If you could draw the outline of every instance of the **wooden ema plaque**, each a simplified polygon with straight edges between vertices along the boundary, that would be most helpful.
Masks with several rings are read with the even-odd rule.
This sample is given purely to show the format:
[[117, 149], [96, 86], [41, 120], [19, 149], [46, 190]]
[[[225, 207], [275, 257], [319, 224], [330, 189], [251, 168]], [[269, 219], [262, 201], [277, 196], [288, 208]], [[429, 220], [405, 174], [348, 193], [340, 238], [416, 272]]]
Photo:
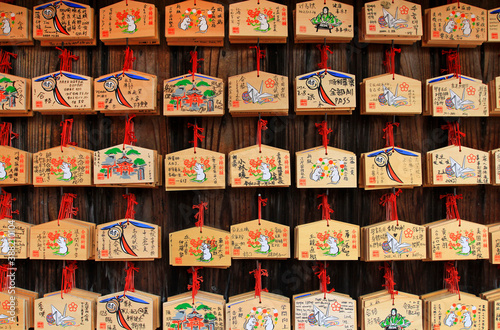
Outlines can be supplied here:
[[288, 99], [288, 77], [260, 71], [258, 75], [257, 71], [250, 72], [228, 78], [228, 108], [232, 116], [258, 116], [259, 114], [273, 116], [287, 116], [289, 104]]
[[294, 228], [295, 240], [295, 258], [299, 260], [358, 260], [360, 253], [360, 226], [344, 222], [333, 220], [321, 220], [315, 222], [299, 225]]
[[194, 77], [190, 74], [185, 75], [169, 79], [164, 81], [163, 98], [164, 116], [223, 116], [225, 104], [224, 93], [224, 83], [222, 79], [212, 77], [196, 73]]
[[163, 303], [163, 329], [225, 329], [224, 315], [225, 301], [222, 295], [200, 291], [197, 291], [193, 304], [192, 292], [188, 292], [167, 298], [167, 302]]
[[298, 188], [357, 188], [357, 164], [356, 155], [352, 152], [327, 146], [326, 155], [324, 146], [317, 147], [297, 152], [296, 155], [296, 180]]
[[62, 260], [87, 260], [93, 258], [94, 254], [94, 238], [96, 234], [96, 224], [73, 219], [65, 219], [63, 220], [56, 220], [38, 225], [32, 226], [30, 232], [29, 255], [31, 259]]
[[229, 41], [232, 43], [257, 43], [258, 40], [261, 43], [286, 43], [288, 35], [288, 21], [287, 6], [264, 0], [250, 0], [229, 4]]
[[492, 329], [496, 330], [500, 329], [500, 294], [499, 289], [494, 289], [480, 294], [480, 298], [486, 300], [488, 303], [489, 318], [488, 329]]
[[428, 152], [426, 158], [427, 165], [426, 186], [461, 186], [483, 184], [490, 184], [490, 167], [489, 153], [466, 147], [461, 147], [452, 145]]
[[361, 114], [378, 115], [414, 115], [421, 114], [423, 106], [422, 95], [422, 85], [421, 81], [400, 75], [396, 74], [384, 74], [375, 77], [365, 78], [361, 84]]
[[261, 292], [261, 299], [259, 302], [259, 297], [255, 297], [255, 292], [248, 292], [248, 293], [235, 296], [229, 297], [229, 301], [226, 307], [226, 325], [225, 330], [267, 329], [274, 329], [287, 330], [291, 329], [291, 314], [289, 298], [275, 294], [265, 292]]
[[198, 0], [189, 0], [165, 7], [165, 34], [168, 46], [199, 46], [222, 47], [224, 43], [224, 6], [216, 3]]
[[0, 259], [6, 259], [10, 258], [21, 259], [27, 259], [29, 256], [30, 228], [34, 225], [9, 218], [0, 219]]
[[481, 81], [474, 78], [467, 77], [462, 75], [460, 79], [452, 75], [444, 76], [427, 80], [427, 90], [428, 96], [426, 101], [427, 105], [424, 115], [430, 115], [438, 117], [479, 117], [488, 116], [490, 111], [489, 106], [488, 86]]
[[34, 315], [35, 329], [46, 329], [52, 326], [61, 327], [78, 327], [79, 329], [90, 330], [95, 329], [95, 303], [90, 297], [86, 298], [70, 294], [64, 294], [62, 299], [60, 293], [55, 293], [35, 300], [35, 311]]
[[426, 234], [425, 227], [415, 224], [399, 220], [385, 221], [365, 227], [361, 228], [361, 242], [363, 242], [363, 251], [360, 258], [365, 261], [421, 260], [426, 259]]
[[500, 225], [499, 223], [495, 223], [493, 224], [487, 225], [488, 229], [489, 237], [490, 255], [489, 259], [490, 263], [495, 264], [500, 264]]
[[123, 219], [115, 221], [97, 225], [96, 261], [115, 261], [138, 260], [151, 260], [161, 258], [161, 227], [156, 225], [132, 219]]
[[473, 329], [477, 330], [488, 329], [488, 301], [481, 299], [474, 295], [461, 291], [460, 294], [450, 293], [445, 289], [441, 292], [430, 293], [422, 296], [424, 303], [424, 329], [448, 329], [452, 330], [467, 329]]
[[491, 175], [491, 184], [494, 185], [500, 185], [500, 149], [496, 149], [489, 152], [490, 161]]
[[357, 329], [356, 301], [347, 295], [340, 293], [323, 293], [319, 291], [315, 291], [293, 296], [293, 319], [294, 329], [315, 330], [319, 327], [337, 327], [345, 329]]
[[159, 319], [159, 306], [161, 297], [144, 292], [136, 290], [134, 292], [128, 291], [125, 293], [122, 291], [104, 296], [99, 299], [97, 305], [97, 329], [109, 330], [132, 329], [154, 330], [161, 326]]
[[398, 44], [411, 44], [422, 39], [423, 32], [422, 27], [423, 23], [421, 5], [407, 1], [397, 0], [391, 1], [380, 0], [367, 3], [362, 8], [360, 14], [360, 31], [359, 42], [386, 43], [390, 44], [393, 40]]
[[153, 75], [131, 70], [121, 71], [102, 76], [94, 80], [94, 108], [100, 112], [109, 115], [138, 114], [150, 114], [154, 115], [158, 114], [157, 101], [157, 77]]
[[32, 303], [30, 306], [28, 299], [22, 296], [14, 295], [9, 294], [7, 290], [0, 293], [0, 300], [2, 303], [0, 307], [0, 329], [16, 330], [20, 330], [29, 329], [29, 319], [30, 309], [28, 308], [33, 307]]
[[0, 73], [0, 115], [5, 117], [16, 116], [32, 116], [31, 105], [31, 81], [32, 80], [4, 73]]
[[159, 45], [159, 17], [157, 8], [152, 4], [129, 0], [118, 2], [114, 4], [100, 9], [100, 40], [106, 45]]
[[58, 146], [38, 152], [33, 155], [33, 185], [38, 187], [55, 186], [92, 186], [92, 167], [93, 151], [77, 147], [62, 147]]
[[489, 10], [487, 15], [488, 17], [488, 42], [500, 42], [500, 8], [496, 8], [496, 9]]
[[36, 77], [32, 79], [32, 110], [45, 114], [93, 114], [92, 89], [92, 78], [85, 76], [72, 73], [65, 71], [57, 71], [46, 75]]
[[260, 219], [254, 220], [230, 226], [231, 236], [231, 247], [233, 259], [288, 259], [290, 256], [290, 227], [276, 223]]
[[381, 329], [393, 329], [420, 330], [424, 329], [423, 326], [422, 316], [423, 314], [422, 301], [419, 296], [399, 291], [394, 294], [394, 301], [388, 291], [379, 291], [365, 295], [359, 297], [360, 318], [359, 322], [362, 330]]
[[225, 169], [226, 167], [225, 154], [196, 147], [196, 154], [193, 147], [188, 149], [165, 155], [165, 183], [166, 191], [198, 190], [219, 189], [225, 189], [226, 185], [225, 178]]
[[219, 229], [206, 226], [203, 226], [200, 233], [200, 228], [196, 227], [174, 232], [169, 234], [169, 242], [170, 246], [169, 253], [169, 263], [173, 266], [199, 266], [206, 267], [227, 268], [231, 266], [230, 236], [229, 232]]
[[258, 145], [248, 147], [229, 152], [229, 172], [228, 185], [234, 187], [253, 187], [257, 186], [274, 187], [286, 187], [290, 186], [291, 179], [290, 172], [290, 155], [289, 151], [264, 145], [261, 146], [261, 153]]
[[27, 185], [32, 185], [32, 154], [28, 152], [7, 146], [0, 146], [0, 187]]
[[467, 4], [463, 2], [459, 2], [428, 9], [425, 10], [425, 21], [426, 29], [422, 44], [423, 47], [456, 47], [473, 48], [487, 41], [487, 11], [483, 9]]
[[302, 43], [321, 43], [326, 42], [330, 43], [349, 42], [353, 39], [354, 33], [354, 11], [353, 6], [332, 0], [314, 0], [297, 3], [294, 13], [294, 26], [295, 42]]
[[490, 102], [489, 107], [490, 105], [490, 116], [495, 116], [500, 115], [500, 77], [496, 77], [488, 84], [489, 90]]
[[353, 75], [336, 71], [324, 69], [298, 76], [295, 79], [295, 110], [297, 115], [326, 114], [324, 113], [335, 114], [351, 114], [356, 106], [356, 89], [355, 76]]
[[421, 154], [419, 153], [396, 147], [388, 147], [368, 153], [361, 154], [360, 164], [360, 175], [359, 184], [360, 188], [371, 189], [383, 189], [395, 187], [404, 188], [410, 188], [422, 185]]
[[100, 150], [94, 152], [94, 179], [95, 185], [121, 185], [125, 187], [156, 187], [160, 185], [161, 159], [161, 155], [158, 155], [156, 150], [152, 150], [126, 144], [120, 144], [112, 147]]
[[425, 224], [427, 235], [427, 261], [456, 260], [464, 260], [489, 259], [489, 249], [488, 228], [483, 225], [464, 220], [450, 219], [452, 220], [443, 220]]
[[42, 46], [54, 46], [64, 44], [66, 46], [96, 46], [96, 34], [94, 10], [90, 6], [70, 1], [63, 1], [57, 0], [33, 7], [33, 35], [35, 40], [40, 40]]
[[2, 32], [0, 35], [0, 46], [12, 45], [15, 46], [30, 46], [34, 45], [32, 34], [32, 29], [31, 10], [24, 7], [17, 6], [7, 3], [2, 3], [2, 7], [0, 9], [0, 29]]

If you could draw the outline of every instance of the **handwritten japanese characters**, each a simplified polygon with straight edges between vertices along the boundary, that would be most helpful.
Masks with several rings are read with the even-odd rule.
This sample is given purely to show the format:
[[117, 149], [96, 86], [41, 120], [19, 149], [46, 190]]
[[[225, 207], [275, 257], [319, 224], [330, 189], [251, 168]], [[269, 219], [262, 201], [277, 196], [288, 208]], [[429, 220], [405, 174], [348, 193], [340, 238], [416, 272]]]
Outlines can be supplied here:
[[32, 225], [28, 223], [9, 218], [0, 219], [0, 258], [5, 259], [11, 258], [22, 259], [27, 259], [29, 256], [30, 229]]
[[500, 302], [499, 289], [494, 289], [480, 294], [480, 298], [486, 300], [488, 303], [488, 308], [489, 314], [487, 318], [489, 320], [488, 327], [489, 329], [493, 329], [497, 330], [500, 329]]
[[5, 116], [27, 116], [32, 115], [31, 108], [31, 81], [32, 80], [4, 73], [0, 73], [0, 115]]
[[212, 77], [196, 73], [194, 76], [190, 74], [169, 79], [164, 81], [163, 99], [164, 115], [167, 116], [222, 116], [224, 112], [225, 101], [224, 96], [224, 83], [222, 79]]
[[7, 3], [3, 3], [0, 9], [0, 45], [28, 46], [32, 46], [34, 43], [32, 35], [32, 17], [31, 10], [24, 7], [14, 5]]
[[235, 187], [254, 187], [258, 186], [275, 187], [283, 187], [290, 186], [291, 177], [290, 170], [290, 156], [289, 151], [264, 145], [261, 146], [260, 151], [258, 145], [253, 146], [229, 152], [229, 172], [228, 185]]
[[496, 149], [489, 152], [490, 161], [491, 173], [491, 184], [496, 185], [500, 185], [500, 149]]
[[488, 16], [488, 42], [500, 42], [499, 33], [500, 35], [500, 8], [496, 8], [488, 11], [487, 18]]
[[500, 264], [500, 228], [499, 223], [495, 223], [487, 225], [489, 234], [490, 258], [489, 256], [490, 262], [490, 263], [495, 264]]
[[165, 35], [167, 40], [167, 44], [171, 46], [201, 46], [222, 47], [224, 42], [224, 6], [216, 3], [199, 0], [190, 0], [166, 6], [165, 10], [166, 21], [165, 28]]
[[0, 186], [4, 187], [9, 186], [28, 185], [32, 184], [32, 154], [28, 152], [7, 146], [0, 146]]
[[0, 306], [0, 322], [2, 329], [13, 330], [19, 330], [28, 329], [32, 325], [33, 311], [33, 302], [30, 302], [28, 297], [18, 294], [10, 295], [7, 290], [3, 292], [0, 292], [0, 301], [4, 302]]
[[35, 303], [35, 312], [34, 314], [35, 328], [40, 329], [48, 328], [52, 326], [61, 327], [77, 327], [80, 329], [91, 330], [95, 328], [95, 302], [90, 297], [87, 299], [71, 294], [64, 294], [63, 298], [59, 292], [59, 294], [55, 293], [36, 300]]
[[319, 0], [302, 2], [297, 3], [294, 20], [295, 22], [294, 30], [296, 42], [307, 42], [309, 43], [324, 42], [349, 42], [354, 37], [354, 11], [353, 6], [332, 0], [325, 1]]

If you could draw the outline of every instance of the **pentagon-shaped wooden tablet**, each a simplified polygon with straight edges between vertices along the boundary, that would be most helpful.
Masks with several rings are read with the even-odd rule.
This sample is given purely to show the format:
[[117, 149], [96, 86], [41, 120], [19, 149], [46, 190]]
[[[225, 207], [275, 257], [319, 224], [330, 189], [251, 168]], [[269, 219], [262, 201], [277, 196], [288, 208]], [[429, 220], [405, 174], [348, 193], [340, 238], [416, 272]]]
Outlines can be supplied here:
[[27, 185], [32, 184], [32, 154], [28, 152], [7, 146], [0, 146], [0, 186], [4, 187], [8, 186]]
[[496, 149], [491, 151], [490, 151], [489, 155], [490, 159], [491, 175], [491, 184], [496, 185], [500, 185], [500, 149]]
[[0, 326], [2, 329], [13, 330], [20, 330], [29, 329], [30, 325], [29, 323], [29, 319], [34, 313], [29, 309], [34, 306], [28, 302], [27, 297], [11, 293], [7, 290], [0, 293], [0, 301], [4, 302], [0, 305]]
[[290, 303], [287, 297], [276, 295], [268, 295], [262, 294], [262, 298], [260, 301], [258, 297], [254, 297], [254, 292], [248, 294], [245, 298], [230, 297], [226, 309], [226, 330], [233, 329], [249, 329], [258, 325], [262, 325], [264, 329], [266, 326], [270, 329], [276, 329], [287, 330], [291, 329], [291, 316]]
[[64, 294], [62, 298], [60, 294], [54, 294], [35, 300], [35, 329], [44, 329], [52, 326], [65, 327], [77, 327], [84, 330], [91, 330], [95, 329], [95, 324], [93, 321], [95, 318], [93, 304], [92, 300], [69, 294]]
[[32, 27], [31, 10], [24, 7], [14, 5], [7, 3], [2, 3], [0, 10], [0, 31], [2, 32], [0, 35], [0, 45], [31, 46], [34, 44], [32, 34]]
[[29, 255], [30, 229], [32, 224], [13, 219], [5, 218], [0, 221], [0, 257], [5, 259], [9, 258], [23, 259], [27, 259]]
[[423, 312], [422, 303], [418, 296], [406, 294], [402, 292], [397, 292], [394, 300], [390, 299], [391, 295], [387, 293], [383, 297], [369, 301], [365, 301], [361, 310], [362, 316], [361, 329], [369, 330], [370, 329], [389, 329], [394, 325], [403, 325], [404, 329], [413, 330], [419, 330], [423, 329], [423, 321], [422, 316]]
[[494, 9], [488, 10], [488, 42], [500, 42], [500, 7]]

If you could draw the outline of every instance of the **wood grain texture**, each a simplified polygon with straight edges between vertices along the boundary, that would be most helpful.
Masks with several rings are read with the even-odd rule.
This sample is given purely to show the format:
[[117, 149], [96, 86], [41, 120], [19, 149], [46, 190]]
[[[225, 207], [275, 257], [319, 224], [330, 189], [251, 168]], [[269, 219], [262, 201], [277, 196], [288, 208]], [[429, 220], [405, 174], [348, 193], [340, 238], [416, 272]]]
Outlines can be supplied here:
[[[316, 195], [325, 192], [319, 189], [296, 189], [294, 174], [291, 188], [228, 188], [222, 191], [166, 192], [162, 189], [129, 189], [137, 195], [136, 219], [162, 225], [163, 259], [152, 262], [137, 262], [140, 272], [136, 279], [136, 288], [166, 297], [186, 291], [189, 280], [185, 267], [168, 267], [168, 233], [194, 226], [192, 205], [202, 200], [209, 203], [205, 224], [228, 230], [231, 224], [255, 219], [257, 215], [257, 193], [270, 200], [263, 210], [263, 218], [292, 226], [320, 219]], [[126, 201], [122, 196], [127, 190], [119, 188], [43, 188], [24, 187], [7, 189], [18, 199], [13, 205], [20, 210], [20, 219], [36, 225], [56, 218], [62, 192], [77, 193], [78, 218], [99, 224], [125, 216]], [[383, 147], [382, 130], [391, 116], [360, 116], [356, 110], [352, 116], [328, 116], [328, 125], [335, 130], [330, 136], [330, 145], [360, 154]], [[195, 118], [169, 118], [155, 116], [135, 118], [138, 146], [155, 149], [162, 155], [190, 147], [193, 132], [186, 127]], [[297, 151], [320, 145], [321, 141], [314, 124], [323, 120], [324, 116], [295, 116], [293, 112], [287, 117], [269, 117], [268, 130], [262, 135], [265, 144], [289, 150], [292, 155]], [[224, 153], [254, 144], [257, 122], [256, 118], [233, 118], [227, 114], [221, 118], [197, 118], [198, 125], [205, 128], [206, 136], [200, 147]], [[384, 73], [382, 62], [387, 45], [358, 44], [356, 31], [355, 38], [350, 44], [330, 44], [333, 54], [328, 55], [331, 69], [355, 74], [358, 84], [364, 78]], [[163, 80], [190, 71], [189, 52], [193, 47], [167, 47], [163, 35], [159, 46], [133, 46], [136, 70], [157, 75], [159, 98]], [[378, 200], [386, 191], [364, 191], [360, 189], [329, 190], [329, 199], [335, 211], [333, 218], [364, 226], [382, 220], [385, 213]], [[315, 44], [294, 44], [292, 37], [286, 45], [261, 45], [267, 51], [261, 70], [288, 76], [291, 83], [295, 76], [316, 70], [321, 56]], [[221, 48], [198, 48], [199, 56], [203, 58], [199, 72], [226, 80], [229, 76], [255, 70], [255, 53], [248, 45], [229, 45], [226, 26], [225, 46]], [[261, 262], [271, 275], [262, 282], [270, 291], [290, 297], [294, 294], [318, 288], [319, 282], [311, 270], [312, 263], [289, 260], [282, 261], [269, 260]], [[383, 281], [379, 263], [345, 261], [330, 263], [328, 271], [336, 291], [350, 294], [354, 297], [381, 289]], [[395, 132], [396, 145], [423, 153], [447, 145], [447, 136], [439, 127], [445, 123], [444, 119], [417, 116], [395, 118], [401, 125]], [[96, 116], [74, 116], [73, 140], [83, 147], [95, 150], [123, 142], [125, 117]], [[407, 221], [422, 224], [445, 217], [445, 206], [439, 195], [452, 192], [453, 188], [417, 188], [404, 191], [398, 200], [399, 218]], [[32, 118], [6, 118], [20, 135], [14, 146], [32, 152], [60, 145], [60, 116], [43, 116], [37, 114]], [[394, 263], [396, 289], [407, 292], [421, 294], [443, 288], [443, 262], [404, 261]], [[255, 266], [255, 261], [233, 260], [232, 266], [226, 270], [205, 269], [201, 273], [204, 278], [201, 289], [229, 296], [253, 290], [254, 280], [249, 273]], [[401, 47], [402, 53], [396, 57], [396, 72], [422, 81], [441, 74], [440, 69], [445, 67], [445, 57], [439, 48], [423, 48], [418, 44]], [[456, 188], [465, 197], [458, 205], [461, 218], [486, 224], [500, 221], [499, 188], [490, 186]], [[79, 262], [76, 278], [78, 287], [106, 294], [123, 289], [125, 263], [121, 262], [87, 262]], [[73, 64], [73, 72], [95, 77], [122, 69], [124, 47], [107, 47], [98, 41], [98, 46], [71, 48], [81, 59]], [[62, 262], [18, 260], [17, 285], [43, 294], [60, 288]], [[461, 50], [462, 73], [487, 82], [500, 74], [500, 44], [486, 44], [481, 47]], [[34, 47], [5, 47], [20, 56], [13, 63], [13, 74], [30, 78], [58, 69], [58, 52], [53, 48], [43, 48], [38, 45]], [[500, 118], [465, 118], [459, 123], [467, 136], [462, 140], [464, 145], [486, 151], [500, 147]], [[498, 287], [498, 268], [485, 261], [460, 261], [458, 265], [462, 290], [476, 294]], [[164, 7], [175, 0], [145, 1], [156, 4], [161, 14], [160, 31], [164, 31]], [[114, 1], [82, 1], [96, 10]], [[495, 7], [495, 0], [479, 0], [473, 4], [488, 9]], [[421, 0], [422, 8], [446, 4], [445, 0], [433, 1]], [[19, 0], [16, 4], [30, 8], [44, 1]], [[364, 0], [343, 1], [353, 5], [355, 13], [359, 12]], [[280, 0], [289, 7], [289, 23], [296, 1]], [[226, 22], [229, 0], [222, 0], [226, 10]], [[295, 173], [293, 156], [291, 173]], [[294, 36], [291, 25], [288, 34]], [[290, 82], [289, 94], [294, 92]], [[293, 96], [289, 107], [293, 110]]]

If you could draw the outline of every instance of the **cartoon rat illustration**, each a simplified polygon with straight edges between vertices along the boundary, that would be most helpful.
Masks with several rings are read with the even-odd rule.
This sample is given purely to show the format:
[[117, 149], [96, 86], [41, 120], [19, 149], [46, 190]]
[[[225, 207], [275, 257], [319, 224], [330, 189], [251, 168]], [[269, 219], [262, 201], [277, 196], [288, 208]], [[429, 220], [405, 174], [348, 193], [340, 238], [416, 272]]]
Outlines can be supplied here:
[[337, 238], [332, 237], [330, 236], [326, 241], [326, 242], [330, 247], [329, 254], [332, 255], [336, 255], [339, 253], [339, 249], [337, 245], [338, 241]]
[[210, 251], [210, 245], [206, 243], [202, 243], [200, 248], [202, 252], [202, 256], [199, 260], [207, 262], [211, 261], [212, 257], [212, 253]]
[[456, 318], [456, 314], [454, 312], [450, 312], [450, 313], [446, 318], [444, 321], [444, 324], [449, 327], [452, 327]]
[[265, 330], [273, 330], [274, 328], [274, 324], [270, 315], [266, 315], [264, 318], [263, 325]]
[[63, 162], [61, 165], [61, 170], [63, 171], [63, 175], [62, 179], [65, 180], [70, 180], [72, 177], [71, 169], [70, 168], [70, 164], [66, 162]]
[[461, 249], [461, 253], [465, 255], [469, 255], [471, 251], [471, 249], [469, 243], [469, 238], [464, 236], [461, 236], [459, 240], [457, 242], [462, 246]]
[[272, 178], [269, 167], [270, 167], [270, 165], [266, 163], [261, 163], [260, 168], [260, 169], [262, 172], [262, 180], [264, 181], [268, 181]]
[[317, 166], [310, 175], [310, 179], [317, 182], [318, 181], [321, 179], [321, 175], [324, 173], [323, 169], [319, 166]]
[[464, 327], [464, 329], [470, 329], [472, 327], [473, 323], [470, 313], [471, 312], [466, 311], [463, 313], [463, 317], [464, 317], [462, 322]]
[[471, 27], [470, 22], [467, 18], [466, 20], [464, 20], [462, 29], [464, 36], [468, 36], [470, 35], [472, 31]]
[[131, 15], [127, 15], [127, 16], [125, 19], [125, 21], [128, 25], [127, 32], [132, 33], [134, 33], [137, 29], [135, 22], [135, 16]]
[[5, 164], [4, 162], [0, 162], [0, 179], [2, 180], [6, 178], [7, 174], [5, 168]]
[[268, 253], [270, 249], [270, 247], [268, 243], [269, 237], [261, 234], [258, 239], [258, 240], [261, 244], [260, 251], [258, 252], [264, 253]]
[[329, 176], [330, 179], [332, 184], [336, 184], [340, 181], [340, 177], [339, 172], [337, 166], [333, 166], [331, 169], [331, 172]]
[[204, 165], [197, 162], [193, 168], [196, 173], [196, 177], [195, 181], [200, 183], [204, 182], [206, 178], [206, 174], [204, 172]]
[[451, 21], [450, 19], [446, 25], [445, 25], [443, 29], [444, 31], [445, 32], [449, 34], [452, 33], [454, 28], [456, 24], [454, 20], [452, 18]]
[[199, 22], [200, 21], [198, 25], [199, 29], [199, 32], [204, 33], [207, 31], [208, 27], [207, 21], [205, 16], [200, 16], [199, 18]]
[[269, 26], [268, 19], [267, 15], [260, 13], [257, 18], [257, 19], [260, 23], [260, 29], [262, 32], [266, 32], [269, 30]]
[[3, 18], [2, 22], [3, 24], [2, 26], [3, 34], [8, 35], [10, 34], [11, 30], [11, 26], [9, 20], [7, 18]]
[[186, 16], [179, 24], [179, 28], [185, 31], [186, 30], [188, 29], [191, 22], [191, 20], [189, 16]]
[[254, 330], [255, 324], [256, 326], [257, 321], [256, 317], [253, 315], [251, 315], [246, 321], [243, 327], [244, 329], [245, 330]]
[[59, 236], [56, 241], [56, 242], [59, 246], [59, 252], [57, 252], [61, 255], [65, 255], [68, 254], [67, 240], [65, 237], [61, 236]]
[[2, 254], [6, 254], [8, 253], [10, 249], [10, 245], [8, 240], [7, 237], [3, 237], [1, 240], [1, 250]]

